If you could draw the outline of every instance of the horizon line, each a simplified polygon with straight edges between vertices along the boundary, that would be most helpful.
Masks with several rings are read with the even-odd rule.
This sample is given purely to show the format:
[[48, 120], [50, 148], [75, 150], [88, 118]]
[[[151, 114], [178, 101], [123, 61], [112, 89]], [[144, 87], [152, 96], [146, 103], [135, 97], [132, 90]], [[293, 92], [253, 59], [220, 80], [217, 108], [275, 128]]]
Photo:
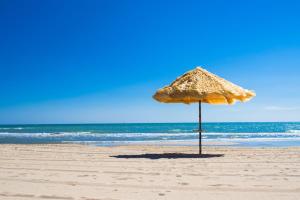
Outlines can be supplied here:
[[[179, 124], [189, 123], [191, 124], [195, 123], [197, 124], [200, 122], [105, 122], [97, 122], [93, 123], [24, 123], [16, 124], [18, 123], [1, 124], [0, 122], [0, 126], [12, 126], [21, 125], [19, 126], [28, 125], [96, 125], [115, 124]], [[202, 124], [209, 123], [300, 123], [300, 121], [218, 121], [214, 122], [212, 121], [208, 121], [206, 122], [202, 122]]]

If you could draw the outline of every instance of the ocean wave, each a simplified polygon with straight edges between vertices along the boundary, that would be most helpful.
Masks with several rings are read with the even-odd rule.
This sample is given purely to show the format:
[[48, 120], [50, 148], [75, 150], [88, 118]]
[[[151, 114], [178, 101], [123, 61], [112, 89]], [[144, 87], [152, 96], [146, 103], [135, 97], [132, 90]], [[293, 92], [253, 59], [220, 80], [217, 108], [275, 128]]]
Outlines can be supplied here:
[[87, 135], [92, 133], [90, 132], [52, 132], [48, 133], [50, 132], [31, 133], [18, 133], [4, 132], [0, 132], [0, 138], [1, 136], [8, 137], [58, 137], [75, 136], [82, 136]]
[[14, 128], [10, 127], [0, 127], [0, 130], [21, 130], [25, 129], [21, 127], [12, 127]]
[[299, 132], [295, 131], [290, 131], [292, 132], [258, 132], [254, 133], [250, 132], [231, 133], [223, 133], [217, 132], [209, 133], [205, 132], [201, 134], [205, 135], [234, 135], [257, 136], [299, 136], [300, 138], [300, 130]]
[[[170, 133], [100, 133], [94, 132], [85, 131], [81, 132], [52, 132], [30, 133], [18, 133], [4, 132], [0, 132], [0, 138], [7, 137], [15, 137], [19, 138], [26, 137], [34, 137], [34, 138], [38, 137], [45, 138], [50, 137], [48, 138], [70, 137], [82, 137], [105, 138], [151, 138], [155, 137], [156, 138], [160, 137], [166, 140], [171, 137], [178, 137], [176, 138], [185, 137], [197, 137], [199, 133], [186, 133], [182, 132]], [[264, 138], [264, 137], [268, 138], [273, 137], [278, 138], [283, 137], [281, 138], [290, 137], [300, 137], [300, 132], [294, 131], [289, 132], [271, 133], [206, 133], [208, 132], [202, 133], [203, 138], [260, 138]]]
[[[151, 143], [158, 145], [169, 143], [173, 145], [198, 145], [198, 133], [97, 133], [85, 131], [81, 132], [57, 132], [25, 133], [18, 133], [0, 132], [0, 143], [39, 143], [76, 143], [104, 146], [119, 145], [123, 145], [135, 143], [138, 144]], [[204, 143], [214, 142], [242, 144], [242, 145], [253, 144], [260, 144], [263, 146], [271, 146], [279, 142], [288, 143], [299, 145], [300, 143], [300, 133], [290, 133], [282, 132], [280, 133], [203, 133], [202, 136]], [[182, 141], [180, 144], [176, 141]]]
[[182, 132], [182, 130], [180, 129], [172, 129], [168, 131], [172, 132]]
[[300, 141], [300, 137], [294, 138], [296, 137], [277, 138], [279, 137], [272, 137], [268, 138], [222, 138], [210, 139], [206, 139], [206, 141], [212, 141], [229, 142], [247, 142], [267, 142], [278, 141], [276, 142], [283, 141]]
[[299, 133], [300, 135], [300, 130], [289, 130], [286, 132], [291, 133]]
[[177, 129], [172, 129], [170, 130], [169, 131], [169, 132], [173, 132], [182, 133], [187, 133], [191, 132], [191, 130]]
[[196, 135], [199, 133], [104, 133], [84, 132], [54, 132], [46, 133], [48, 132], [34, 133], [16, 133], [4, 132], [0, 132], [0, 138], [1, 136], [12, 137], [73, 137], [80, 136], [85, 137], [83, 136], [98, 137], [151, 137], [176, 136]]

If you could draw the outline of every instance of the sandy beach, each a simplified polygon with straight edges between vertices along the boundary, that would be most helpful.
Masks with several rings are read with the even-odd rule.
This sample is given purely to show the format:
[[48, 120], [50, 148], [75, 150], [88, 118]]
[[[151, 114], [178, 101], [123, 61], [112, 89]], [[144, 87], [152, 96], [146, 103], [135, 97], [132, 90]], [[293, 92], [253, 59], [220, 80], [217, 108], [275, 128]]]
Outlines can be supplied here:
[[99, 147], [83, 145], [65, 144], [30, 145], [0, 145], [0, 200], [52, 199], [79, 200], [105, 200], [128, 199], [260, 199], [284, 200], [289, 199], [299, 199], [300, 193], [300, 147], [280, 148], [252, 148], [230, 147], [204, 147], [204, 153], [211, 154], [198, 158], [194, 155], [197, 151], [197, 147], [183, 147], [133, 146], [109, 147]]

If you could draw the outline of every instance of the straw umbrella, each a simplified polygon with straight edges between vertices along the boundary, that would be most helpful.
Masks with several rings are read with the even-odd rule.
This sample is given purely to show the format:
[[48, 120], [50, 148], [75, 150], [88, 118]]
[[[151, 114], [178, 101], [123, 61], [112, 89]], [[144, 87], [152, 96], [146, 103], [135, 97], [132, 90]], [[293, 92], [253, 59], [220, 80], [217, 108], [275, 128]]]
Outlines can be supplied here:
[[216, 104], [234, 104], [238, 100], [244, 102], [249, 100], [256, 95], [254, 92], [243, 88], [232, 83], [222, 78], [215, 75], [200, 67], [196, 67], [195, 69], [187, 72], [178, 78], [172, 83], [170, 85], [158, 90], [153, 96], [154, 99], [160, 102], [169, 103], [183, 103], [187, 104], [194, 103], [199, 103], [199, 130], [198, 128], [199, 136], [199, 154], [203, 153], [202, 152], [202, 146], [201, 142], [202, 134], [201, 106], [201, 103]]

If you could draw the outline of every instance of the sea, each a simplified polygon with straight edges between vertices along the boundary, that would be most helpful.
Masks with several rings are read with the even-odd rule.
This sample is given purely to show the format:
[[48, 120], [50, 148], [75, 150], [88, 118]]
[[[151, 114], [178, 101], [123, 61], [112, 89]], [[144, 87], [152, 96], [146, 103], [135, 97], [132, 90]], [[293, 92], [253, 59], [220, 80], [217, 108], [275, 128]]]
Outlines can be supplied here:
[[[199, 128], [197, 123], [122, 123], [118, 124], [67, 124], [23, 125], [0, 125], [0, 144], [37, 144], [60, 143], [68, 143], [85, 144], [101, 146], [108, 146], [137, 144], [172, 145], [198, 145], [198, 133], [195, 131]], [[204, 145], [226, 145], [255, 147], [259, 146], [264, 147], [279, 147], [300, 146], [300, 122], [233, 122], [227, 123], [203, 123], [203, 132], [202, 136]]]

